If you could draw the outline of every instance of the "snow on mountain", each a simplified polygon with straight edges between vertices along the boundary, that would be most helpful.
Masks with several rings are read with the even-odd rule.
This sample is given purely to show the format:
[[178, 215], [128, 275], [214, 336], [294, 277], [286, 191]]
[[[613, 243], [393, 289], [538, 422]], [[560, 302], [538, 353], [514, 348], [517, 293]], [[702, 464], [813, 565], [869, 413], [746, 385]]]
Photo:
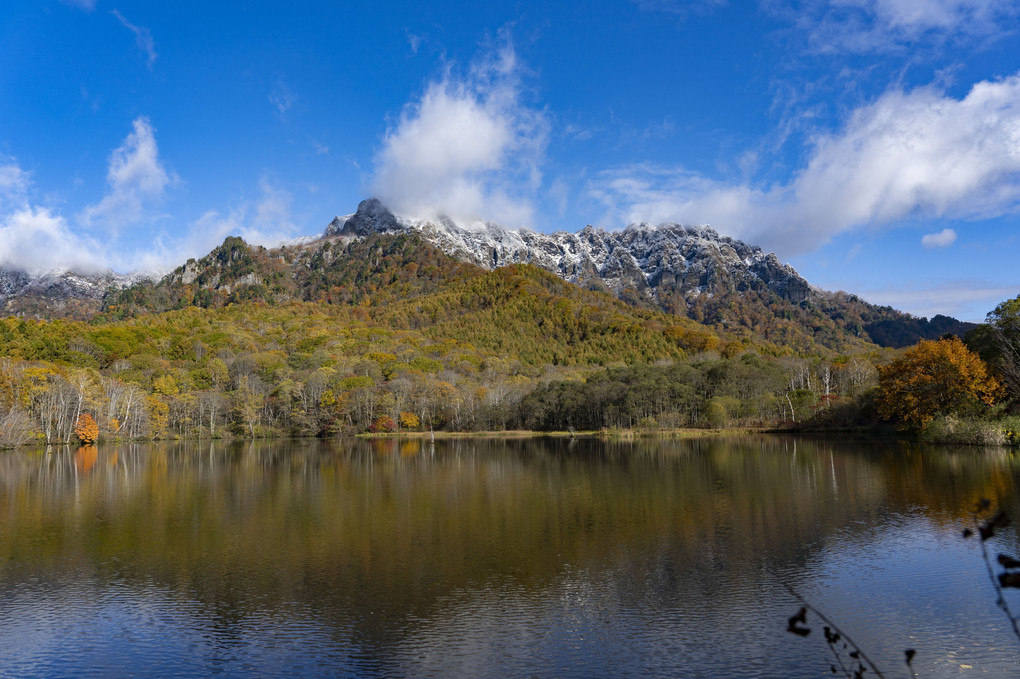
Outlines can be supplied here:
[[109, 270], [89, 273], [60, 268], [41, 274], [32, 274], [11, 265], [0, 265], [0, 311], [8, 313], [28, 314], [48, 317], [54, 313], [67, 310], [69, 306], [81, 307], [83, 318], [88, 312], [97, 310], [109, 288], [121, 289], [151, 277], [144, 274], [136, 273], [121, 275]]
[[780, 262], [776, 256], [759, 248], [719, 234], [708, 226], [688, 226], [670, 223], [660, 225], [634, 224], [618, 232], [587, 226], [576, 233], [562, 232], [544, 234], [525, 229], [508, 229], [492, 222], [459, 223], [449, 218], [415, 219], [396, 216], [375, 199], [362, 201], [354, 214], [335, 218], [323, 233], [325, 237], [358, 238], [374, 233], [414, 231], [449, 254], [490, 269], [514, 263], [531, 263], [552, 272], [573, 283], [602, 285], [619, 295], [629, 288], [645, 294], [654, 302], [664, 292], [679, 292], [687, 299], [730, 291], [767, 288], [780, 297], [796, 304], [806, 299], [813, 289], [792, 267]]
[[[795, 270], [757, 247], [723, 236], [706, 226], [634, 224], [618, 232], [587, 226], [576, 233], [560, 232], [545, 234], [526, 229], [509, 229], [489, 221], [458, 222], [446, 217], [426, 219], [397, 217], [375, 198], [362, 201], [354, 214], [334, 218], [325, 231], [324, 237], [360, 238], [376, 233], [415, 232], [447, 253], [489, 269], [516, 263], [531, 263], [574, 283], [607, 289], [618, 295], [634, 290], [654, 303], [662, 296], [680, 294], [685, 300], [764, 287], [793, 304], [806, 300], [812, 288]], [[70, 305], [98, 308], [107, 290], [127, 287], [146, 277], [140, 274], [119, 275], [113, 272], [85, 273], [59, 269], [38, 276], [16, 268], [0, 266], [0, 311], [46, 315], [64, 310]], [[310, 240], [302, 237], [287, 245], [307, 245]]]
[[[841, 351], [855, 342], [872, 341], [883, 346], [904, 346], [950, 332], [962, 335], [974, 326], [948, 318], [917, 319], [887, 307], [874, 306], [848, 293], [831, 293], [812, 287], [794, 269], [758, 247], [719, 234], [707, 226], [633, 224], [617, 232], [588, 226], [576, 232], [537, 233], [529, 229], [509, 229], [488, 221], [460, 222], [447, 218], [408, 218], [396, 216], [376, 199], [362, 201], [355, 213], [333, 219], [321, 237], [296, 239], [285, 245], [313, 256], [331, 240], [352, 241], [375, 234], [414, 233], [454, 257], [490, 269], [517, 263], [531, 263], [584, 287], [608, 291], [631, 303], [654, 305], [665, 311], [724, 329], [737, 329], [780, 344], [812, 351], [818, 344]], [[125, 289], [149, 277], [139, 274], [119, 275], [111, 271], [90, 274], [59, 269], [39, 276], [11, 265], [0, 265], [0, 313], [40, 318], [90, 319], [101, 309], [111, 290]], [[162, 279], [170, 284], [191, 285], [198, 279], [199, 267], [193, 259]], [[258, 272], [244, 271], [242, 276], [217, 284], [218, 291], [259, 283]], [[271, 250], [282, 266], [298, 261], [289, 253]], [[237, 237], [230, 250], [249, 247]], [[221, 254], [227, 242], [212, 252]]]

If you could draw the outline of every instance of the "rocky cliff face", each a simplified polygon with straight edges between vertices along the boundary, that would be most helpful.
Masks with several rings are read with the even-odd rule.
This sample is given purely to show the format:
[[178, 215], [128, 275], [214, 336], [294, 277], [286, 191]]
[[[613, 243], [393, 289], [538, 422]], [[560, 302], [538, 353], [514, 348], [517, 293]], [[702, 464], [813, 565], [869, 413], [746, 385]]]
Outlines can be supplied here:
[[363, 201], [354, 214], [335, 218], [326, 230], [323, 238], [358, 239], [374, 233], [415, 232], [448, 254], [490, 269], [513, 263], [531, 263], [574, 283], [610, 292], [635, 305], [650, 305], [719, 328], [747, 334], [781, 345], [809, 351], [818, 344], [839, 351], [849, 350], [860, 341], [871, 341], [886, 346], [904, 346], [948, 332], [962, 335], [975, 326], [952, 319], [933, 324], [887, 307], [876, 306], [847, 293], [823, 291], [812, 286], [791, 267], [760, 248], [723, 235], [706, 226], [633, 224], [617, 232], [587, 226], [576, 233], [560, 232], [544, 234], [525, 229], [512, 230], [490, 222], [456, 222], [448, 218], [412, 219], [395, 216], [376, 199]]
[[542, 234], [527, 229], [511, 230], [490, 222], [457, 223], [447, 218], [411, 219], [397, 217], [375, 199], [363, 201], [355, 214], [335, 218], [325, 231], [326, 237], [359, 238], [371, 233], [415, 231], [447, 253], [490, 269], [513, 263], [531, 263], [574, 283], [605, 288], [619, 295], [632, 290], [656, 303], [663, 295], [680, 293], [687, 300], [733, 292], [764, 289], [796, 305], [809, 297], [813, 289], [792, 267], [781, 263], [775, 255], [732, 238], [721, 236], [710, 227], [667, 224], [656, 226], [637, 224], [612, 232], [589, 226], [575, 233], [561, 232]]
[[32, 279], [26, 272], [16, 269], [4, 268], [0, 268], [0, 304], [10, 297], [16, 294], [27, 287]]

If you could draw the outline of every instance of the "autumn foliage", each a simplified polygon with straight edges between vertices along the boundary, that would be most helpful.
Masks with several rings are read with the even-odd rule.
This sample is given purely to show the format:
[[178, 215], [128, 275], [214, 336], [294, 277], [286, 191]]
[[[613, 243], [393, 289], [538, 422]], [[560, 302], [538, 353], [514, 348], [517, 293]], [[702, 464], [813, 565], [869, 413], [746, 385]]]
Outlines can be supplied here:
[[397, 430], [397, 424], [392, 417], [386, 416], [379, 416], [372, 424], [369, 428], [371, 432], [378, 433], [390, 433]]
[[[655, 310], [647, 299], [630, 306], [603, 292], [573, 285], [547, 271], [521, 264], [490, 270], [458, 262], [409, 234], [274, 251], [250, 247], [232, 236], [211, 254], [157, 283], [141, 283], [114, 294], [92, 323], [0, 318], [0, 447], [22, 444], [34, 438], [50, 443], [75, 441], [78, 413], [91, 412], [105, 440], [329, 435], [420, 430], [486, 431], [518, 428], [559, 431], [639, 427], [765, 426], [804, 422], [821, 404], [855, 401], [840, 413], [862, 413], [863, 426], [871, 426], [875, 365], [886, 354], [865, 342], [865, 319], [859, 313], [854, 341], [841, 344], [844, 354], [797, 354], [796, 332], [766, 323], [775, 313], [735, 306], [723, 316], [701, 313], [715, 328]], [[930, 341], [912, 349], [884, 371], [883, 414], [911, 426], [924, 426], [936, 413], [978, 411], [997, 396], [997, 385], [958, 341], [942, 353], [925, 348], [945, 345]], [[841, 332], [837, 326], [817, 326], [813, 336], [826, 345]], [[923, 370], [910, 362], [915, 354], [925, 354], [932, 365]], [[1005, 362], [993, 354], [989, 360], [1006, 381]]]
[[92, 416], [87, 413], [82, 413], [78, 419], [74, 431], [75, 435], [83, 445], [89, 445], [94, 443], [98, 440], [99, 432], [98, 425]]
[[956, 337], [934, 341], [923, 340], [886, 366], [879, 367], [879, 392], [877, 404], [880, 414], [886, 419], [893, 420], [908, 428], [924, 429], [936, 416], [955, 414], [976, 414], [1004, 395], [1003, 387], [996, 378], [989, 374], [985, 363]]

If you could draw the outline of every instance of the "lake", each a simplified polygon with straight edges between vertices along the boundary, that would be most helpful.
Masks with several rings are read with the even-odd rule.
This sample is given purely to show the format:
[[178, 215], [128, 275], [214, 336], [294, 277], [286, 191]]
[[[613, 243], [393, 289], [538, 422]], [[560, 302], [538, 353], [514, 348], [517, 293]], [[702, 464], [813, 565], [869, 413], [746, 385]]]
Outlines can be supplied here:
[[[354, 440], [128, 445], [0, 453], [0, 677], [140, 676], [589, 677], [824, 677], [833, 661], [818, 624], [807, 639], [786, 633], [787, 619], [800, 607], [785, 587], [791, 587], [850, 634], [889, 676], [909, 676], [902, 651], [916, 648], [915, 669], [923, 676], [1020, 675], [1020, 644], [996, 603], [977, 540], [960, 536], [982, 496], [1019, 518], [1018, 461], [1008, 452], [774, 437], [608, 442], [589, 440]], [[1016, 533], [1006, 531], [993, 541], [993, 550], [1017, 552]]]

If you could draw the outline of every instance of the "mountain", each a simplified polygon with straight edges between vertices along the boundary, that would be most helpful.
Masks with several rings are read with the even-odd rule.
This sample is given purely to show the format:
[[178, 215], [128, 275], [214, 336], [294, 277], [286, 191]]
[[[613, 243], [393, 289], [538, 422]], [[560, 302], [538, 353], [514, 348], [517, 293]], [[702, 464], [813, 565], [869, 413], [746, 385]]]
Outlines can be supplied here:
[[587, 226], [576, 233], [541, 234], [527, 229], [512, 230], [490, 222], [459, 223], [449, 218], [413, 219], [396, 216], [376, 199], [363, 200], [354, 214], [335, 218], [324, 231], [323, 238], [358, 239], [370, 234], [415, 232], [451, 256], [490, 269], [517, 263], [533, 264], [581, 286], [609, 292], [636, 306], [653, 307], [725, 330], [757, 336], [772, 342], [807, 349], [819, 344], [839, 351], [864, 340], [884, 346], [901, 347], [948, 333], [963, 335], [976, 325], [943, 316], [922, 320], [886, 306], [872, 305], [854, 295], [817, 289], [775, 255], [702, 226], [635, 224], [616, 232]]
[[655, 302], [665, 294], [680, 292], [686, 299], [718, 294], [724, 290], [740, 292], [755, 289], [768, 289], [781, 298], [796, 303], [806, 300], [812, 288], [791, 266], [782, 264], [775, 255], [728, 237], [722, 237], [709, 227], [665, 224], [656, 227], [645, 224], [631, 225], [622, 231], [612, 232], [588, 226], [576, 233], [541, 234], [527, 229], [511, 230], [490, 222], [479, 222], [462, 226], [448, 218], [424, 220], [398, 218], [374, 198], [361, 202], [356, 214], [335, 218], [323, 236], [362, 237], [371, 233], [388, 233], [414, 230], [449, 254], [487, 268], [516, 263], [531, 263], [576, 284], [594, 284], [620, 296], [633, 289]]
[[105, 272], [91, 275], [59, 271], [36, 277], [19, 270], [0, 270], [0, 311], [15, 315], [91, 319], [97, 312], [110, 319], [194, 306], [217, 307], [234, 302], [253, 301], [276, 305], [295, 301], [384, 306], [451, 289], [484, 273], [513, 265], [533, 266], [590, 291], [610, 294], [637, 309], [662, 312], [708, 326], [714, 334], [748, 343], [765, 343], [807, 352], [824, 349], [845, 353], [877, 345], [899, 347], [948, 333], [962, 335], [975, 326], [942, 316], [922, 320], [887, 307], [873, 305], [848, 293], [819, 290], [772, 254], [703, 226], [635, 224], [616, 232], [588, 226], [575, 233], [542, 234], [526, 229], [511, 230], [490, 222], [457, 222], [449, 218], [417, 219], [398, 217], [376, 199], [367, 199], [351, 214], [333, 219], [320, 238], [304, 238], [279, 248], [252, 247], [233, 236], [205, 257], [190, 260], [157, 282]]
[[206, 257], [186, 263], [157, 282], [144, 282], [110, 293], [97, 320], [116, 321], [199, 306], [217, 312], [230, 307], [262, 306], [281, 309], [306, 305], [312, 310], [332, 309], [391, 332], [409, 331], [442, 343], [449, 341], [510, 357], [529, 365], [581, 365], [672, 359], [724, 346], [717, 334], [695, 322], [657, 310], [635, 308], [607, 294], [578, 287], [533, 265], [523, 264], [488, 270], [449, 256], [413, 232], [374, 234], [352, 239], [331, 239], [273, 249], [247, 245], [241, 238], [229, 237]]
[[158, 281], [144, 281], [122, 289], [110, 291], [103, 302], [103, 314], [117, 318], [190, 307], [217, 308], [234, 303], [251, 301], [277, 306], [296, 301], [319, 302], [340, 305], [368, 305], [381, 306], [435, 292], [468, 277], [481, 275], [485, 270], [449, 257], [413, 232], [398, 234], [376, 234], [352, 240], [322, 239], [269, 249], [250, 245], [239, 237], [231, 236], [204, 257], [190, 260]]
[[140, 274], [121, 275], [109, 270], [94, 272], [77, 272], [65, 269], [59, 269], [40, 274], [31, 274], [21, 269], [10, 267], [0, 267], [0, 315], [26, 316], [40, 318], [70, 318], [82, 321], [91, 318], [101, 307], [108, 293], [137, 283], [146, 277]]

